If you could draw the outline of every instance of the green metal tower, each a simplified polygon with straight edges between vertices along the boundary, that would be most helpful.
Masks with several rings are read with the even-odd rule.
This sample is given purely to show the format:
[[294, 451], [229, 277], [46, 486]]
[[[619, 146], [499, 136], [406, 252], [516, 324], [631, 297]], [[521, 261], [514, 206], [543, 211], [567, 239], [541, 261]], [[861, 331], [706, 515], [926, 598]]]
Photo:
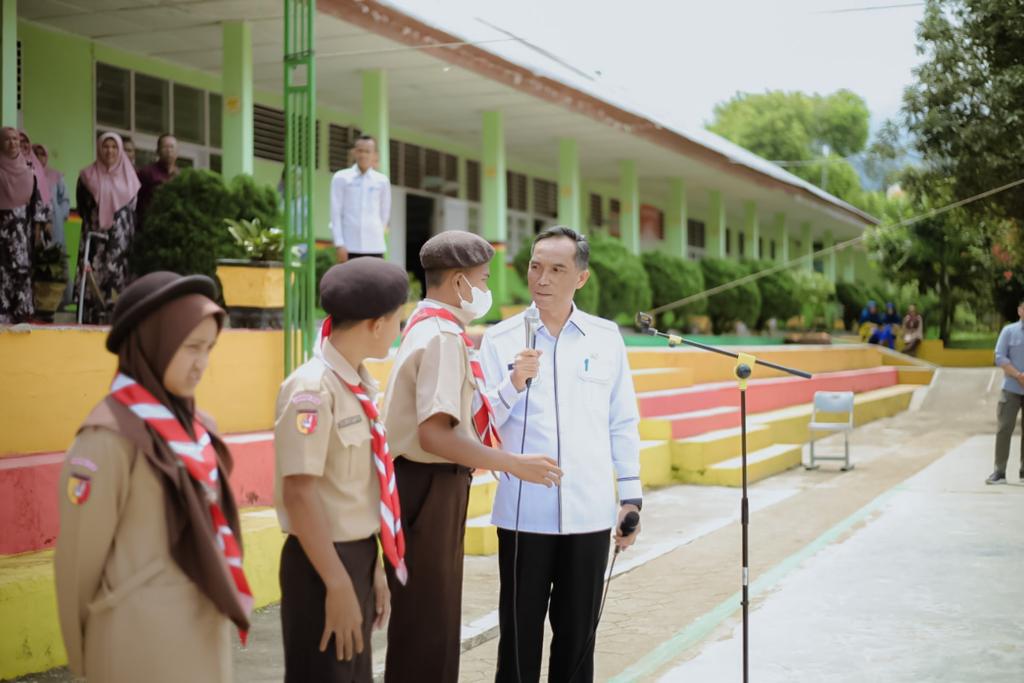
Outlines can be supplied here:
[[316, 91], [314, 37], [315, 0], [284, 0], [284, 102], [286, 125], [285, 170], [285, 196], [286, 230], [284, 342], [286, 375], [311, 356], [316, 333], [314, 316], [316, 300], [314, 225], [312, 212], [315, 165], [316, 123]]

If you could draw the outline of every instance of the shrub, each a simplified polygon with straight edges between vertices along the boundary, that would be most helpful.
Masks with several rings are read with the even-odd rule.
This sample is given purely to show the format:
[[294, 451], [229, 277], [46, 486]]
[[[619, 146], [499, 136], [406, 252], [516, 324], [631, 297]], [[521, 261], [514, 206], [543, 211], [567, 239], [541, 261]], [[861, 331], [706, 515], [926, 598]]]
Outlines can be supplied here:
[[[761, 295], [757, 285], [753, 281], [710, 296], [707, 300], [708, 314], [711, 319], [713, 331], [718, 334], [731, 332], [736, 321], [742, 321], [751, 328], [757, 323], [761, 308]], [[710, 289], [739, 279], [748, 274], [747, 268], [739, 263], [722, 259], [706, 258], [701, 261], [704, 278], [705, 289]]]
[[131, 259], [132, 271], [139, 275], [158, 270], [169, 270], [184, 274], [201, 274], [214, 277], [218, 258], [241, 258], [245, 254], [235, 243], [224, 223], [225, 219], [235, 218], [236, 203], [219, 175], [207, 170], [185, 169], [180, 174], [157, 190], [147, 211], [145, 226], [136, 236], [133, 245]]
[[252, 220], [242, 219], [243, 220], [224, 219], [229, 231], [237, 246], [242, 248], [247, 258], [253, 261], [274, 262], [281, 262], [283, 258], [284, 244], [284, 233], [280, 228], [273, 226], [264, 226], [258, 217]]
[[264, 226], [283, 226], [273, 187], [257, 185], [251, 177], [241, 176], [234, 179], [229, 188], [218, 174], [207, 170], [184, 169], [180, 174], [157, 190], [147, 211], [145, 225], [135, 237], [130, 258], [132, 271], [138, 276], [156, 270], [170, 270], [184, 274], [204, 274], [214, 278], [218, 258], [243, 258], [247, 255], [230, 234], [225, 221], [259, 219]]
[[648, 276], [639, 257], [629, 252], [621, 242], [614, 238], [607, 237], [595, 233], [590, 237], [591, 249], [590, 270], [597, 273], [600, 284], [598, 291], [599, 295], [598, 316], [614, 320], [619, 315], [628, 316], [631, 320], [638, 312], [651, 308], [652, 295]]
[[328, 269], [336, 263], [336, 250], [332, 247], [317, 247], [315, 251], [316, 289], [316, 297], [319, 302], [319, 293], [320, 283], [322, 278]]
[[[761, 309], [758, 317], [757, 328], [763, 329], [769, 319], [774, 318], [781, 324], [800, 313], [801, 303], [796, 282], [790, 269], [783, 269], [769, 275], [761, 277], [755, 281], [761, 295]], [[751, 274], [772, 268], [776, 265], [774, 262], [753, 260], [746, 263]]]
[[[672, 303], [689, 296], [702, 292], [705, 288], [703, 272], [699, 263], [658, 251], [643, 253], [641, 260], [648, 275], [652, 292], [652, 306], [656, 308]], [[656, 326], [666, 328], [673, 325], [679, 327], [686, 316], [704, 314], [707, 309], [707, 299], [702, 299], [660, 315]]]
[[828, 329], [834, 311], [835, 297], [835, 286], [827, 277], [820, 273], [801, 269], [794, 272], [793, 275], [802, 305], [802, 314], [807, 327]]

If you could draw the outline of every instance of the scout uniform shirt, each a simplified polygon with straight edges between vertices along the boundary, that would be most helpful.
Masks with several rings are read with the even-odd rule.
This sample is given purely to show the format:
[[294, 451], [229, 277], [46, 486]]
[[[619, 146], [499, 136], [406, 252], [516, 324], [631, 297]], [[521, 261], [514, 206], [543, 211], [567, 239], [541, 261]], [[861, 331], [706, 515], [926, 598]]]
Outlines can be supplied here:
[[377, 385], [362, 365], [357, 372], [326, 339], [322, 347], [322, 358], [314, 357], [298, 368], [283, 382], [277, 399], [275, 429], [275, 505], [281, 529], [288, 533], [295, 534], [283, 503], [283, 477], [295, 475], [311, 475], [317, 477], [317, 490], [325, 510], [333, 543], [360, 540], [377, 534], [380, 529], [380, 487], [373, 461], [370, 424], [358, 399], [340, 380], [352, 385], [362, 384], [372, 401], [377, 393]]
[[178, 566], [170, 554], [163, 483], [145, 457], [129, 440], [111, 429], [87, 426], [80, 431], [65, 458], [59, 485], [60, 532], [55, 553], [55, 572], [59, 617], [71, 672], [95, 682], [115, 683], [198, 681], [232, 682], [231, 623]]
[[[428, 464], [446, 464], [450, 461], [421, 449], [417, 427], [435, 414], [444, 413], [457, 422], [456, 431], [473, 440], [479, 439], [472, 420], [473, 404], [476, 382], [469, 370], [468, 348], [452, 323], [429, 317], [415, 325], [401, 343], [390, 376], [382, 413], [392, 454], [416, 462]], [[458, 318], [467, 315], [460, 309], [427, 299], [416, 310], [425, 306], [446, 309]]]

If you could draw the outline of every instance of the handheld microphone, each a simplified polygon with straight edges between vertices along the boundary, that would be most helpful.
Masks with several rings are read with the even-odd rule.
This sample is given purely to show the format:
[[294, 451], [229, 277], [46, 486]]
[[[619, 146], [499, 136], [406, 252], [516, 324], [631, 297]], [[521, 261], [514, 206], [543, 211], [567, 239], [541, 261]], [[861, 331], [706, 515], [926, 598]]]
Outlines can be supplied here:
[[635, 532], [639, 524], [640, 518], [639, 513], [635, 511], [629, 511], [623, 519], [619, 527], [620, 533], [623, 537], [629, 536]]
[[[525, 339], [526, 347], [532, 349], [536, 348], [536, 331], [540, 323], [540, 319], [539, 310], [534, 307], [530, 307], [524, 313], [524, 321]], [[526, 382], [527, 387], [531, 386], [533, 379], [527, 379]]]

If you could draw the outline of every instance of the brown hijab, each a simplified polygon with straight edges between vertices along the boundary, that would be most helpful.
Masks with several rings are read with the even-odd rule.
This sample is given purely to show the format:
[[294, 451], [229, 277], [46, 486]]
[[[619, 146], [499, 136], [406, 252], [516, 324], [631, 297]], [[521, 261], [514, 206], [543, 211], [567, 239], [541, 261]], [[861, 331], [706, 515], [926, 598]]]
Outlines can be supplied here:
[[[163, 484], [167, 526], [171, 555], [182, 570], [218, 608], [241, 629], [248, 629], [248, 619], [217, 542], [205, 496], [200, 486], [179, 463], [179, 458], [155, 431], [126, 407], [111, 397], [107, 397], [82, 426], [99, 426], [113, 429], [129, 440], [140, 450]], [[214, 316], [219, 326], [223, 324], [224, 311], [205, 295], [191, 293], [168, 301], [151, 313], [129, 332], [119, 347], [119, 371], [133, 378], [174, 414], [190, 435], [194, 435], [193, 420], [198, 419], [209, 433], [221, 474], [220, 506], [241, 547], [241, 533], [237, 506], [227, 481], [233, 464], [228, 448], [215, 432], [213, 423], [195, 408], [194, 400], [171, 395], [163, 385], [162, 378], [173, 357], [188, 335], [208, 316]]]

